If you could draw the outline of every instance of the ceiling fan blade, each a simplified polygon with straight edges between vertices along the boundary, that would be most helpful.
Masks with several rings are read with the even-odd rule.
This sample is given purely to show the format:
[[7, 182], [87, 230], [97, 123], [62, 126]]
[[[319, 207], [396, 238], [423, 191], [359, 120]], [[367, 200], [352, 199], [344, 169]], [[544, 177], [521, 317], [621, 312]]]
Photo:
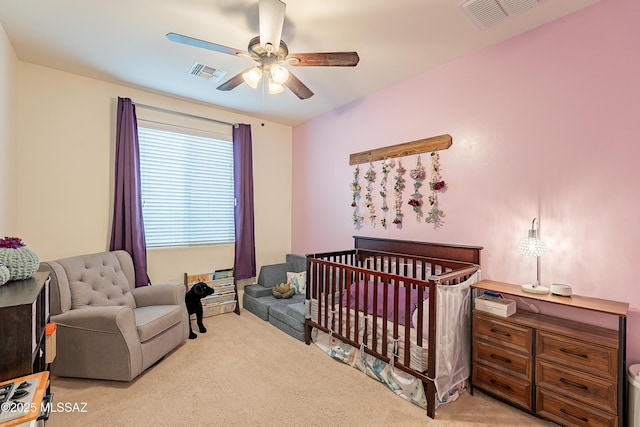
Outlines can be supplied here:
[[295, 53], [287, 55], [287, 61], [294, 66], [356, 66], [360, 60], [357, 52], [327, 52], [325, 53]]
[[309, 88], [296, 77], [293, 73], [289, 72], [289, 76], [287, 80], [284, 84], [287, 88], [291, 90], [298, 98], [303, 100], [312, 97], [314, 94]]
[[217, 90], [225, 91], [229, 91], [235, 88], [244, 82], [243, 74], [255, 67], [251, 67], [242, 71], [230, 79], [218, 86]]
[[286, 4], [280, 0], [259, 0], [259, 17], [260, 39], [260, 43], [263, 48], [269, 52], [267, 45], [271, 45], [274, 53], [279, 49], [285, 16]]
[[169, 40], [175, 42], [195, 47], [202, 48], [222, 53], [239, 56], [244, 56], [251, 57], [249, 53], [245, 51], [240, 50], [205, 41], [175, 33], [169, 33], [165, 35]]

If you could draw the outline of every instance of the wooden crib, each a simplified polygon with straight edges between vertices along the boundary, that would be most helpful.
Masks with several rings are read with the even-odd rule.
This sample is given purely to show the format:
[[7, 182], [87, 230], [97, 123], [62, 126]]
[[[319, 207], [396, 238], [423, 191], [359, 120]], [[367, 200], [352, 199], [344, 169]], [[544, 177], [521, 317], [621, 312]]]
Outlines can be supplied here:
[[438, 300], [438, 293], [443, 287], [463, 284], [478, 277], [481, 247], [438, 244], [354, 236], [356, 249], [307, 255], [307, 288], [306, 343], [311, 344], [311, 333], [314, 328], [357, 348], [392, 366], [413, 376], [422, 382], [426, 398], [427, 415], [433, 419], [435, 413], [437, 375], [442, 373], [441, 369], [437, 371], [438, 341], [437, 336], [441, 333], [436, 320], [444, 315], [461, 322], [459, 330], [454, 333], [452, 346], [454, 351], [464, 351], [463, 370], [468, 379], [470, 357], [469, 316], [470, 291], [467, 286], [461, 302], [448, 303], [445, 314], [437, 311], [444, 310]]

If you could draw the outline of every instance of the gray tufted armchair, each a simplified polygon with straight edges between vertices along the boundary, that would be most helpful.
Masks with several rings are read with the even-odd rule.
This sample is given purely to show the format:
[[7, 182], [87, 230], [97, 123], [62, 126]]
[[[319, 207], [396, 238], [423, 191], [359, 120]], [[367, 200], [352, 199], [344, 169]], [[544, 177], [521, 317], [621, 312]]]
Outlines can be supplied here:
[[134, 266], [130, 255], [124, 251], [113, 251], [73, 257], [41, 263], [40, 270], [49, 272], [51, 280], [50, 287], [50, 305], [51, 321], [57, 323], [57, 355], [51, 367], [52, 374], [60, 376], [130, 381], [186, 340], [189, 330], [189, 320], [184, 300], [185, 288], [183, 284], [169, 285], [156, 285], [139, 288], [134, 287]]

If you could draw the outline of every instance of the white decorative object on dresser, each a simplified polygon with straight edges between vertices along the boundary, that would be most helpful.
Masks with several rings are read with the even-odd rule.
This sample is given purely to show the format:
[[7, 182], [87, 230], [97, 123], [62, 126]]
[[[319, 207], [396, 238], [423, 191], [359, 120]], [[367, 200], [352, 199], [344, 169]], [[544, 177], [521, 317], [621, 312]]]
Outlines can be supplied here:
[[618, 317], [618, 331], [542, 314], [519, 311], [509, 317], [500, 317], [474, 308], [472, 316], [472, 375], [471, 394], [474, 387], [531, 413], [563, 425], [574, 426], [624, 426], [626, 414], [624, 410], [626, 398], [625, 363], [626, 359], [626, 317], [629, 303], [612, 301], [575, 295], [568, 297], [524, 293], [520, 286], [494, 281], [484, 280], [472, 285], [472, 288], [548, 302]]
[[516, 302], [513, 300], [485, 295], [482, 295], [474, 299], [476, 309], [483, 311], [502, 317], [508, 317], [512, 315], [516, 312]]

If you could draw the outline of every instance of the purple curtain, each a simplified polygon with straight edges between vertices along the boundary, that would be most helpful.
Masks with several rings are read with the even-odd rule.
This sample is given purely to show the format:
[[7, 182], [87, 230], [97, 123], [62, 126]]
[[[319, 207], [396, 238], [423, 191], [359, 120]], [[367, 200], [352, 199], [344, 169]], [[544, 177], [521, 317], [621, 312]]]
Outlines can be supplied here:
[[133, 260], [135, 271], [135, 286], [140, 287], [148, 285], [146, 249], [142, 211], [139, 148], [136, 113], [135, 108], [130, 98], [118, 98], [116, 143], [114, 206], [110, 250], [125, 250], [130, 254]]
[[234, 174], [234, 194], [236, 199], [235, 214], [235, 248], [234, 269], [235, 279], [244, 279], [256, 277], [254, 218], [254, 206], [252, 160], [252, 141], [250, 125], [244, 124], [234, 125], [233, 132]]

